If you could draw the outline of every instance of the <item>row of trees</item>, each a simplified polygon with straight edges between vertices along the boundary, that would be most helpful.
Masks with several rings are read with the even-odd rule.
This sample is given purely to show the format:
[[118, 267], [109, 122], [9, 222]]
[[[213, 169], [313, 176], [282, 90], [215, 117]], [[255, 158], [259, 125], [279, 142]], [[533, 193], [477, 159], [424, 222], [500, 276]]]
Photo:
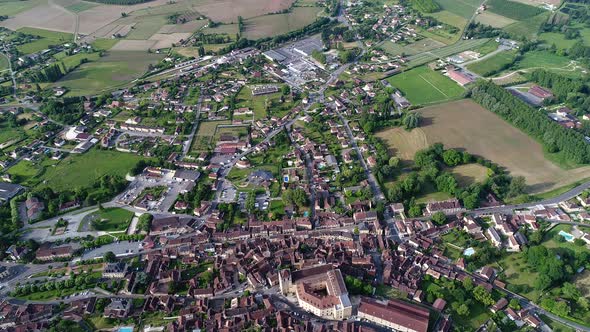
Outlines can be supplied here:
[[573, 130], [566, 129], [550, 119], [543, 113], [536, 111], [519, 99], [508, 92], [504, 89], [489, 81], [479, 80], [470, 91], [471, 98], [484, 107], [497, 114], [505, 120], [542, 143], [549, 152], [560, 152], [565, 160], [574, 164], [585, 164], [590, 162], [590, 145], [586, 143], [583, 135]]
[[41, 70], [31, 73], [31, 80], [34, 82], [55, 82], [57, 81], [67, 74], [67, 70], [63, 64], [64, 63], [55, 63]]

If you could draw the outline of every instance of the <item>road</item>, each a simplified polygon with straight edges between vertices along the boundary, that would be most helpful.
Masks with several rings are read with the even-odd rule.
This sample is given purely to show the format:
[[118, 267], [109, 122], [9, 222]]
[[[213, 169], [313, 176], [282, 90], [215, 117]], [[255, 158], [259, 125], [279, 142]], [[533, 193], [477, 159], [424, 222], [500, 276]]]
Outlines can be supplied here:
[[16, 82], [15, 73], [13, 70], [12, 66], [11, 59], [6, 53], [2, 52], [0, 54], [6, 58], [8, 62], [9, 66], [9, 70], [10, 72], [13, 85], [13, 96], [15, 99], [16, 101], [17, 97], [17, 91], [18, 87]]
[[196, 110], [197, 108], [195, 122], [193, 125], [191, 132], [186, 141], [183, 147], [182, 158], [183, 158], [187, 155], [190, 150], [192, 144], [199, 124], [200, 118], [201, 109], [203, 97], [203, 91], [202, 86], [200, 89], [198, 103], [197, 101]]

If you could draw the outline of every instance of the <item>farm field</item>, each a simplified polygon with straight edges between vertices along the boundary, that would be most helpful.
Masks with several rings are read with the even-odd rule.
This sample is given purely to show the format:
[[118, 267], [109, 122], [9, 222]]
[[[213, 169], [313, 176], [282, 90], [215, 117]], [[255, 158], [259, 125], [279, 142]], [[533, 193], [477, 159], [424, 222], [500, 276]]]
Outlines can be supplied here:
[[445, 46], [445, 44], [430, 38], [426, 38], [407, 45], [403, 47], [404, 53], [408, 55], [413, 55], [418, 54], [443, 47]]
[[51, 45], [55, 45], [65, 43], [73, 40], [73, 34], [68, 33], [51, 31], [33, 28], [24, 28], [17, 30], [20, 32], [32, 35], [38, 36], [41, 38], [29, 43], [17, 46], [17, 49], [21, 52], [25, 54], [35, 53], [47, 49]]
[[549, 70], [549, 69], [562, 68], [566, 66], [570, 63], [570, 59], [566, 57], [557, 55], [549, 52], [539, 51], [533, 51], [525, 53], [525, 54], [521, 60], [516, 63], [517, 69], [534, 68], [542, 67]]
[[520, 36], [530, 39], [537, 37], [539, 31], [542, 24], [546, 22], [549, 16], [549, 12], [542, 12], [541, 14], [519, 21], [518, 21], [503, 28], [506, 32]]
[[518, 21], [533, 17], [542, 13], [544, 9], [526, 4], [519, 2], [512, 1], [508, 0], [490, 0], [485, 3], [488, 7], [487, 11], [488, 10], [496, 14]]
[[385, 40], [387, 41], [382, 42], [382, 44], [378, 46], [383, 49], [383, 50], [391, 55], [398, 55], [404, 53], [405, 53], [404, 46], [397, 43], [394, 43], [389, 40]]
[[516, 21], [507, 17], [496, 14], [490, 11], [485, 11], [482, 13], [477, 15], [475, 21], [483, 24], [498, 28], [502, 28], [506, 26], [516, 22]]
[[85, 11], [97, 6], [98, 6], [98, 4], [89, 2], [77, 2], [79, 3], [74, 3], [65, 7], [68, 10], [77, 13]]
[[121, 51], [111, 51], [97, 61], [84, 64], [54, 84], [57, 86], [62, 86], [66, 87], [70, 90], [69, 95], [85, 95], [94, 94], [124, 85], [137, 78], [147, 71], [149, 64], [157, 62], [162, 56], [145, 52]]
[[91, 186], [95, 180], [107, 174], [112, 175], [118, 175], [124, 177], [126, 174], [142, 157], [132, 154], [123, 153], [114, 151], [107, 151], [93, 149], [81, 155], [72, 155], [62, 160], [54, 167], [48, 167], [39, 180], [43, 182], [39, 183], [39, 187], [49, 187], [56, 191], [71, 190], [77, 188], [83, 188]]
[[9, 64], [8, 59], [4, 56], [0, 56], [0, 71], [6, 70], [9, 69]]
[[434, 50], [429, 52], [425, 52], [408, 57], [408, 66], [412, 67], [419, 66], [438, 59], [447, 57], [451, 55], [456, 54], [468, 50], [472, 50], [477, 48], [485, 44], [490, 39], [472, 39], [470, 40], [461, 40], [454, 44]]
[[281, 14], [265, 15], [245, 20], [244, 25], [244, 36], [249, 39], [259, 39], [287, 33], [304, 27], [314, 22], [322, 9], [319, 7], [294, 7], [289, 13]]
[[394, 87], [402, 91], [411, 103], [415, 105], [420, 104], [425, 104], [443, 101], [459, 97], [463, 93], [464, 89], [451, 80], [440, 73], [432, 70], [427, 67], [419, 67], [409, 71], [398, 74], [387, 79]]
[[30, 9], [36, 6], [48, 2], [45, 0], [30, 0], [26, 1], [14, 0], [0, 0], [0, 13], [9, 16], [13, 16], [22, 12]]
[[502, 70], [506, 67], [513, 63], [517, 55], [515, 51], [506, 51], [494, 55], [488, 58], [467, 65], [467, 69], [473, 72], [482, 76], [489, 76], [497, 72]]
[[282, 11], [291, 7], [295, 0], [190, 0], [193, 9], [212, 19], [213, 21], [226, 23], [237, 22], [238, 16], [242, 16], [245, 19], [256, 17], [268, 13], [273, 13]]
[[571, 40], [566, 39], [564, 34], [553, 32], [544, 32], [539, 35], [539, 39], [549, 45], [555, 45], [559, 49], [568, 49], [572, 47], [577, 41], [576, 39], [569, 39]]
[[442, 9], [448, 11], [469, 20], [483, 1], [481, 0], [464, 0], [460, 1], [454, 0], [435, 0], [440, 5]]
[[[409, 132], [399, 128], [393, 128], [382, 131], [378, 134], [388, 145], [392, 151], [404, 159], [411, 159], [417, 150], [425, 148], [434, 143], [440, 142], [449, 148], [465, 149], [472, 154], [488, 159], [507, 169], [514, 176], [524, 176], [528, 186], [527, 191], [531, 193], [539, 193], [557, 188], [590, 176], [590, 167], [583, 167], [567, 170], [563, 169], [546, 159], [541, 145], [491, 112], [483, 108], [471, 100], [461, 100], [424, 108], [418, 111], [423, 117], [423, 125], [419, 128]], [[524, 154], [528, 158], [521, 158]]]
[[461, 16], [449, 11], [445, 10], [441, 10], [433, 13], [429, 13], [428, 15], [433, 17], [440, 21], [441, 22], [454, 26], [462, 30], [465, 26], [467, 22], [467, 20], [465, 17]]

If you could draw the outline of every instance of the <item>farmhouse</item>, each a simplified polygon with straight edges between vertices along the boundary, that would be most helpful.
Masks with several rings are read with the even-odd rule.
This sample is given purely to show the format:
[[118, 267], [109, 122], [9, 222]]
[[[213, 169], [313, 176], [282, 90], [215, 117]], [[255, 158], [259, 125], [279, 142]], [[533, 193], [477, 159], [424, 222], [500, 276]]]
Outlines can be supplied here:
[[362, 318], [394, 330], [410, 332], [426, 332], [428, 329], [429, 315], [429, 311], [397, 300], [390, 300], [387, 304], [383, 304], [368, 298], [362, 298], [358, 310], [358, 316]]
[[475, 81], [474, 80], [473, 78], [467, 74], [451, 66], [450, 66], [448, 67], [447, 68], [447, 73], [449, 77], [450, 78], [454, 81], [458, 83], [459, 85], [464, 86]]
[[426, 205], [425, 214], [431, 215], [437, 212], [442, 212], [448, 215], [457, 213], [462, 211], [465, 209], [461, 205], [458, 199], [454, 198], [446, 201], [431, 202]]

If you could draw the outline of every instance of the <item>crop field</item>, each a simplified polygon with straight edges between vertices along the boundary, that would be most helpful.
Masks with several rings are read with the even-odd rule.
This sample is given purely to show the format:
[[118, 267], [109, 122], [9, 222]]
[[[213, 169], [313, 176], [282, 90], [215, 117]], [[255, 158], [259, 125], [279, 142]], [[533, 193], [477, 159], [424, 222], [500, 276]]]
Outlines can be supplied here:
[[488, 10], [494, 13], [517, 21], [527, 19], [533, 17], [542, 13], [544, 9], [537, 7], [518, 2], [507, 0], [490, 0], [485, 4], [488, 6]]
[[245, 19], [256, 17], [268, 13], [275, 13], [290, 8], [295, 1], [293, 0], [193, 0], [193, 9], [212, 19], [213, 21], [227, 23], [237, 22], [238, 16], [242, 16]]
[[61, 44], [66, 42], [73, 41], [73, 34], [61, 32], [57, 32], [33, 28], [24, 28], [17, 30], [20, 32], [32, 35], [38, 36], [41, 38], [30, 43], [20, 45], [16, 48], [21, 52], [26, 54], [35, 53], [47, 49], [50, 45], [54, 45]]
[[566, 39], [564, 34], [553, 32], [546, 32], [539, 34], [539, 40], [543, 41], [549, 45], [555, 45], [559, 49], [568, 49], [572, 47], [577, 41], [576, 39]]
[[45, 1], [8, 19], [0, 22], [0, 26], [2, 26], [12, 30], [17, 30], [25, 27], [29, 27], [48, 30], [66, 32], [73, 32], [75, 29], [75, 15], [62, 7], [50, 5]]
[[387, 79], [392, 85], [402, 91], [411, 103], [415, 105], [420, 104], [426, 104], [443, 101], [459, 97], [463, 93], [464, 89], [447, 77], [438, 72], [432, 70], [426, 67], [420, 67], [398, 74]]
[[485, 44], [489, 39], [472, 39], [470, 40], [461, 40], [454, 44], [434, 50], [418, 54], [408, 57], [409, 61], [408, 66], [413, 67], [422, 65], [440, 58], [445, 58], [451, 55], [459, 53], [464, 51], [469, 50], [475, 49]]
[[281, 14], [265, 15], [245, 20], [245, 29], [244, 34], [246, 38], [253, 40], [287, 33], [304, 27], [314, 22], [322, 9], [319, 7], [294, 7], [289, 13]]
[[441, 7], [441, 8], [464, 18], [468, 19], [472, 16], [483, 1], [481, 0], [435, 0]]
[[70, 5], [65, 7], [68, 10], [77, 13], [85, 11], [97, 6], [98, 6], [98, 4], [89, 2], [77, 2], [79, 3], [74, 3]]
[[408, 55], [413, 55], [418, 54], [443, 47], [445, 46], [445, 44], [430, 38], [426, 38], [407, 45], [403, 47], [403, 52]]
[[465, 26], [468, 20], [464, 17], [456, 14], [447, 10], [442, 10], [433, 13], [429, 13], [428, 15], [434, 17], [441, 22], [442, 22], [449, 25], [454, 26], [462, 30]]
[[531, 39], [535, 38], [538, 35], [541, 25], [546, 22], [550, 14], [549, 12], [544, 12], [540, 14], [523, 20], [518, 21], [503, 28], [506, 32], [526, 38]]
[[20, 13], [28, 10], [36, 6], [48, 2], [45, 0], [29, 0], [25, 1], [15, 0], [0, 0], [0, 11], [3, 15], [12, 16], [16, 15]]
[[40, 187], [49, 187], [56, 191], [71, 190], [77, 188], [85, 188], [91, 186], [95, 180], [107, 174], [112, 175], [118, 175], [124, 177], [126, 174], [142, 157], [132, 154], [123, 153], [114, 151], [106, 151], [93, 149], [82, 155], [72, 155], [62, 160], [54, 167], [48, 167], [40, 179], [46, 183], [41, 182]]
[[519, 69], [531, 68], [535, 68], [542, 67], [548, 69], [562, 68], [566, 66], [570, 63], [570, 59], [564, 56], [562, 56], [548, 52], [542, 51], [534, 51], [530, 52], [527, 52], [519, 62], [518, 60], [517, 67]]
[[531, 193], [538, 193], [561, 187], [578, 180], [590, 176], [590, 166], [567, 170], [561, 168], [545, 158], [543, 148], [539, 143], [506, 122], [493, 113], [483, 108], [471, 100], [461, 100], [424, 108], [418, 111], [422, 116], [422, 126], [410, 132], [397, 128], [393, 128], [382, 131], [377, 135], [389, 145], [391, 150], [397, 154], [403, 159], [407, 159], [419, 150], [439, 141], [449, 148], [464, 149], [473, 154], [490, 160], [505, 168], [514, 176], [524, 176], [528, 186], [527, 191]]
[[516, 58], [516, 52], [512, 51], [506, 51], [494, 55], [488, 58], [467, 65], [467, 69], [473, 72], [482, 76], [488, 76], [499, 71], [503, 69], [507, 66], [513, 63]]
[[385, 40], [381, 45], [378, 46], [381, 48], [386, 52], [392, 55], [398, 55], [404, 53], [405, 53], [404, 46], [398, 43], [394, 43], [389, 40]]
[[63, 86], [69, 89], [68, 95], [86, 95], [93, 94], [127, 84], [129, 82], [139, 77], [145, 73], [149, 64], [157, 62], [162, 56], [145, 52], [121, 51], [109, 51], [107, 55], [102, 57], [97, 61], [84, 64], [54, 84], [57, 86]]
[[490, 11], [484, 11], [484, 12], [476, 16], [476, 22], [498, 28], [502, 28], [511, 24], [517, 22], [517, 21], [507, 17], [496, 14]]

